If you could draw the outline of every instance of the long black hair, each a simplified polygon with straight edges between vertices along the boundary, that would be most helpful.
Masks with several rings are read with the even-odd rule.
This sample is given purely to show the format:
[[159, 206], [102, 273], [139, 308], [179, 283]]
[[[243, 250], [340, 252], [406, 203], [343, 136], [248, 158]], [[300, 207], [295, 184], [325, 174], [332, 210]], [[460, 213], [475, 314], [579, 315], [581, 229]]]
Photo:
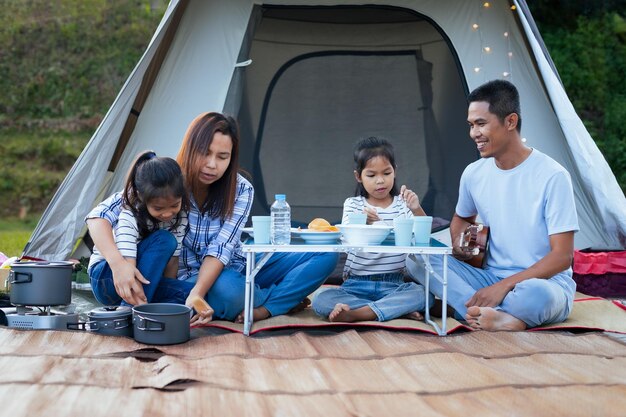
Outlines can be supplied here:
[[[354, 155], [355, 170], [360, 177], [368, 161], [379, 156], [387, 159], [394, 169], [396, 169], [396, 165], [393, 147], [387, 140], [375, 137], [368, 137], [359, 141], [355, 146]], [[355, 196], [369, 197], [368, 194], [361, 182], [357, 182]], [[399, 195], [399, 191], [395, 182], [395, 180], [390, 193], [393, 196]]]
[[183, 210], [188, 211], [189, 204], [181, 170], [178, 164], [174, 159], [167, 157], [159, 157], [152, 151], [144, 151], [136, 158], [129, 171], [123, 193], [124, 206], [132, 212], [136, 220], [140, 237], [144, 238], [157, 229], [159, 221], [151, 216], [146, 206], [153, 198], [166, 197], [182, 198], [181, 211], [175, 216], [175, 221], [170, 230], [175, 229], [180, 223]]
[[207, 186], [201, 184], [198, 179], [200, 172], [200, 165], [203, 159], [207, 155], [215, 134], [219, 132], [231, 138], [232, 148], [230, 163], [223, 176], [209, 187], [207, 196], [204, 201], [196, 201], [201, 213], [209, 213], [224, 220], [232, 216], [235, 204], [237, 181], [239, 170], [239, 127], [235, 119], [231, 116], [215, 112], [201, 113], [188, 126], [176, 159], [182, 168], [189, 191], [197, 200], [202, 188]]

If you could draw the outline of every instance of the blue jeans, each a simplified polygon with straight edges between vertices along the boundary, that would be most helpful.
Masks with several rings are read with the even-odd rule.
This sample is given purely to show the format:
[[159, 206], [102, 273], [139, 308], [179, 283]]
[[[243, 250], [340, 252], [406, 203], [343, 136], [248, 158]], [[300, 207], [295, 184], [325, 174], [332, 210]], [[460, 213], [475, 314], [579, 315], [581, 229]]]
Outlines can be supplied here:
[[339, 287], [326, 289], [318, 293], [312, 302], [312, 306], [316, 313], [323, 317], [327, 317], [338, 303], [347, 304], [352, 310], [367, 306], [373, 310], [377, 317], [378, 321], [387, 321], [416, 311], [423, 312], [425, 308], [425, 292], [424, 287], [413, 282], [404, 284], [402, 273], [391, 273], [365, 276], [351, 276]]
[[[274, 316], [285, 314], [318, 288], [334, 269], [338, 260], [338, 253], [274, 253], [258, 273], [255, 279], [254, 299], [253, 304], [254, 308], [263, 306]], [[244, 309], [245, 293], [245, 274], [232, 269], [224, 269], [218, 277], [205, 298], [214, 310], [214, 318], [233, 321]], [[154, 295], [159, 297], [161, 293], [171, 294], [181, 287], [181, 283], [188, 287], [187, 295], [194, 285], [193, 280], [181, 281], [176, 284], [163, 280]], [[186, 296], [176, 302], [184, 303]]]
[[[565, 272], [548, 279], [533, 278], [520, 282], [506, 296], [500, 305], [494, 308], [505, 312], [525, 322], [528, 327], [534, 327], [544, 324], [563, 322], [569, 315], [572, 308], [575, 289], [570, 283], [571, 279]], [[455, 309], [459, 318], [464, 318], [467, 312], [466, 302], [480, 289], [494, 284], [502, 280], [492, 271], [475, 268], [451, 256], [448, 259], [448, 271], [447, 300], [448, 304]], [[441, 299], [443, 287], [442, 283], [443, 259], [441, 255], [429, 256], [429, 262], [434, 270], [431, 274], [430, 285], [430, 291]], [[409, 255], [406, 262], [407, 269], [411, 276], [424, 285], [425, 279], [424, 263], [421, 256]]]
[[[136, 267], [151, 284], [143, 284], [143, 289], [148, 302], [177, 302], [188, 287], [178, 280], [163, 277], [163, 273], [177, 246], [177, 242], [173, 235], [167, 230], [157, 230], [141, 241], [137, 246]], [[91, 285], [95, 298], [104, 305], [118, 305], [123, 304], [128, 305], [117, 293], [114, 286], [112, 271], [106, 260], [95, 264], [89, 271]], [[166, 284], [162, 291], [157, 291], [164, 283]]]

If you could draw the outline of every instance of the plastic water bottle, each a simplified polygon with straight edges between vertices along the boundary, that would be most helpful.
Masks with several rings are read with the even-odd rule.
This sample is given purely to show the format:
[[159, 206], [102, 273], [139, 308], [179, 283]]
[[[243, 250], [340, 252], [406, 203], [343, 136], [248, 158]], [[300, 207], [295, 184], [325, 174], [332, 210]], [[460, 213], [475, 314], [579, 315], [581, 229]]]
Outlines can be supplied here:
[[290, 207], [286, 200], [286, 196], [283, 194], [275, 194], [275, 200], [270, 209], [271, 220], [270, 235], [271, 243], [277, 245], [286, 245], [290, 244], [291, 238], [291, 212]]

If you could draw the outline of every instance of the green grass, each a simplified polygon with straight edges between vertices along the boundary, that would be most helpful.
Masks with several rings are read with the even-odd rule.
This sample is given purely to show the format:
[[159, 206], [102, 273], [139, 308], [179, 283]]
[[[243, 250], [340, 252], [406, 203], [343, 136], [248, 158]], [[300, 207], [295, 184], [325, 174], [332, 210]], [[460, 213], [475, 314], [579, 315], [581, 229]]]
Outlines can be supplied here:
[[20, 256], [37, 223], [39, 216], [30, 216], [23, 220], [16, 218], [8, 218], [0, 219], [0, 252], [4, 253], [7, 257]]

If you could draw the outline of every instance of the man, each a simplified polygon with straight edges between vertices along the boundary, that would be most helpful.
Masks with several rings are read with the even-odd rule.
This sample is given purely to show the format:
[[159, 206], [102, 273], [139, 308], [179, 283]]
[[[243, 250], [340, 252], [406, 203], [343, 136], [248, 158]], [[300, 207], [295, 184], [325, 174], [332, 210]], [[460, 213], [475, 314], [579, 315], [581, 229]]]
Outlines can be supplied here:
[[[469, 95], [468, 119], [471, 139], [476, 143], [481, 159], [469, 165], [462, 174], [457, 205], [450, 227], [454, 258], [450, 258], [448, 265], [448, 303], [472, 328], [492, 331], [503, 330], [520, 330], [545, 324], [564, 321], [572, 309], [575, 287], [570, 266], [573, 258], [574, 233], [579, 230], [570, 176], [566, 170], [554, 160], [535, 149], [527, 147], [521, 137], [521, 117], [518, 91], [512, 83], [501, 80], [494, 80], [479, 87]], [[463, 262], [472, 256], [461, 248], [459, 237], [468, 226], [477, 220], [477, 215], [483, 224], [490, 228], [490, 243], [486, 268], [480, 269]], [[438, 279], [430, 280], [433, 294], [442, 297], [442, 258], [431, 256], [431, 264]], [[407, 268], [413, 277], [424, 284], [424, 266], [420, 257], [412, 255], [407, 260]]]

